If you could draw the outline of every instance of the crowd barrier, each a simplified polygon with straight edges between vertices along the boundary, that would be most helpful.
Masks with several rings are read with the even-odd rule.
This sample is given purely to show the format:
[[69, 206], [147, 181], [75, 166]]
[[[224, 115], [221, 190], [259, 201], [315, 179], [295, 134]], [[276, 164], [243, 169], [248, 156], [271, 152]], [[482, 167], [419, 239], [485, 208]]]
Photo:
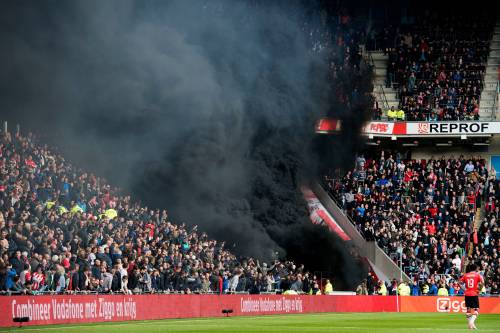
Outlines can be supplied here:
[[[24, 325], [40, 325], [135, 320], [147, 320], [173, 318], [216, 317], [224, 316], [222, 310], [232, 310], [232, 315], [238, 316], [245, 315], [288, 314], [334, 312], [465, 312], [463, 297], [400, 297], [398, 301], [395, 296], [357, 296], [328, 295], [321, 296], [295, 295], [141, 295], [57, 295], [53, 296], [10, 296], [0, 297], [0, 327], [17, 326], [13, 318], [29, 317], [29, 321]], [[500, 314], [500, 298], [480, 298], [481, 313], [491, 313]]]

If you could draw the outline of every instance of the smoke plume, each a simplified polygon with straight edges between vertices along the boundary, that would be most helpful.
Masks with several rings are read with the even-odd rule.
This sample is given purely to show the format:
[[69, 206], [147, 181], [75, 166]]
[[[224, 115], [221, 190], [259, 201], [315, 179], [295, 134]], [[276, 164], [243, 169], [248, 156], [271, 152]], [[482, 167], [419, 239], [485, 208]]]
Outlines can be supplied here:
[[[323, 167], [351, 162], [359, 140], [358, 132], [369, 100], [364, 97], [348, 106], [333, 93], [340, 88], [347, 93], [357, 88], [361, 94], [369, 90], [369, 76], [352, 73], [333, 82], [328, 75], [328, 47], [322, 52], [312, 52], [308, 32], [316, 20], [300, 1], [87, 1], [15, 1], [3, 4], [0, 19], [1, 28], [0, 79], [2, 117], [42, 134], [62, 149], [74, 163], [103, 175], [150, 207], [168, 208], [176, 223], [196, 224], [213, 237], [226, 241], [237, 253], [267, 259], [286, 256], [305, 264], [309, 269], [334, 272], [341, 287], [350, 288], [363, 273], [334, 235], [321, 227], [311, 225], [305, 203], [298, 189], [300, 184], [314, 178]], [[327, 114], [344, 120], [344, 131], [340, 138], [321, 140], [314, 137], [314, 123], [318, 118]]]

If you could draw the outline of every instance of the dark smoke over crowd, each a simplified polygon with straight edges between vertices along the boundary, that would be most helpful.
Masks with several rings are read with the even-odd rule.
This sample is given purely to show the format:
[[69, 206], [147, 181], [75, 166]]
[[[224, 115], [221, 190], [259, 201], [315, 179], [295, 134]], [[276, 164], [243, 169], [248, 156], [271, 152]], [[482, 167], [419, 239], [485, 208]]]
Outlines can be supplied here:
[[[358, 132], [371, 102], [366, 93], [371, 90], [369, 72], [355, 49], [339, 46], [338, 37], [349, 31], [351, 40], [356, 38], [352, 31], [362, 27], [340, 25], [336, 9], [305, 1], [12, 1], [3, 4], [0, 16], [0, 62], [1, 118], [21, 124], [61, 149], [76, 164], [104, 176], [150, 207], [167, 207], [177, 223], [196, 224], [211, 236], [232, 243], [236, 252], [269, 260], [277, 256], [291, 258], [313, 270], [334, 272], [341, 287], [351, 287], [364, 275], [363, 268], [355, 261], [336, 237], [321, 227], [312, 225], [298, 186], [313, 180], [320, 169], [351, 163], [360, 141]], [[314, 123], [325, 114], [344, 120], [343, 133], [334, 138], [315, 138]]]

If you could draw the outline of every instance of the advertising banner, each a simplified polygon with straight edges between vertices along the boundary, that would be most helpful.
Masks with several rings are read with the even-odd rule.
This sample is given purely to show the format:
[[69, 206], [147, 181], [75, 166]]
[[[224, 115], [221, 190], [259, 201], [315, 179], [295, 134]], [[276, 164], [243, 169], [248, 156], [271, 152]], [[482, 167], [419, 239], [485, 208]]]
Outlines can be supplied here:
[[214, 317], [224, 316], [222, 309], [233, 309], [232, 315], [254, 315], [329, 312], [351, 312], [396, 311], [396, 301], [394, 297], [372, 296], [351, 296], [269, 295], [154, 295], [74, 295], [38, 296], [10, 296], [0, 297], [0, 327], [13, 326], [18, 325], [12, 321], [16, 317], [27, 317], [31, 319], [24, 325], [38, 325], [136, 320], [145, 320], [175, 318]]
[[406, 122], [406, 135], [439, 135], [437, 136], [446, 135], [484, 135], [500, 133], [500, 122]]
[[[290, 314], [332, 312], [398, 312], [396, 296], [360, 296], [326, 295], [319, 296], [305, 295], [172, 295], [151, 294], [153, 295], [65, 295], [43, 296], [0, 296], [0, 327], [18, 326], [12, 319], [22, 317], [29, 317], [29, 321], [22, 325], [40, 325], [97, 322], [177, 318], [218, 317], [224, 316], [221, 310], [228, 309], [233, 310], [232, 315], [238, 316], [247, 315]], [[456, 313], [464, 311], [463, 297], [432, 297], [428, 296], [416, 297], [409, 296], [398, 299], [401, 312], [447, 312]], [[480, 298], [481, 313], [493, 313], [500, 314], [500, 298]]]
[[[444, 122], [446, 121], [424, 122], [408, 122], [402, 121], [398, 122], [388, 121], [370, 121], [362, 128], [362, 134], [372, 136], [386, 136], [435, 137], [446, 136], [450, 137], [459, 136], [488, 136], [496, 134], [500, 134], [500, 122], [462, 121]], [[321, 119], [316, 126], [316, 133], [331, 134], [340, 132], [342, 128], [340, 120], [326, 119]]]
[[[401, 297], [401, 312], [434, 312], [457, 313], [465, 313], [466, 311], [464, 297], [446, 297], [424, 296], [416, 297], [410, 296], [408, 297]], [[496, 297], [480, 297], [480, 313], [485, 314], [500, 314], [500, 298]]]
[[384, 135], [406, 135], [406, 122], [370, 122], [363, 128], [363, 134]]
[[328, 228], [339, 236], [342, 240], [346, 241], [350, 240], [350, 238], [321, 203], [317, 197], [311, 189], [306, 186], [301, 187], [301, 191], [307, 203], [310, 215], [311, 221], [315, 224], [319, 224], [328, 226]]

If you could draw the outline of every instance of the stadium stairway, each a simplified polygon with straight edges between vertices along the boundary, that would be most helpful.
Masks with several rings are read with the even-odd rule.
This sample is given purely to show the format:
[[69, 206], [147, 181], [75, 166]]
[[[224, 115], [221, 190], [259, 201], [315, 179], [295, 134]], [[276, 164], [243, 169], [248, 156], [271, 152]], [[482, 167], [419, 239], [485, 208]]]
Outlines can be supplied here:
[[492, 39], [490, 43], [490, 51], [487, 62], [486, 71], [484, 77], [484, 85], [480, 99], [480, 118], [486, 120], [499, 120], [500, 116], [498, 110], [499, 106], [498, 99], [499, 88], [498, 84], [499, 80], [500, 52], [500, 20], [497, 20]]
[[[481, 206], [476, 208], [476, 211], [473, 222], [473, 228], [468, 235], [469, 240], [474, 229], [479, 229], [481, 225], [482, 221], [482, 214], [485, 207], [484, 206], [484, 201]], [[470, 240], [467, 244], [465, 251], [462, 257], [462, 270], [461, 268], [462, 273], [465, 273], [465, 270], [469, 263], [469, 258], [472, 254], [473, 250], [473, 246]]]
[[479, 228], [481, 225], [482, 215], [482, 211], [484, 207], [481, 207], [476, 209], [476, 213], [474, 219], [474, 228]]
[[369, 51], [368, 54], [368, 58], [374, 69], [373, 90], [373, 94], [377, 101], [384, 112], [391, 108], [393, 105], [396, 109], [399, 104], [399, 100], [397, 96], [397, 90], [392, 87], [387, 87], [386, 85], [388, 56], [382, 51]]
[[310, 187], [321, 203], [327, 210], [344, 231], [350, 237], [353, 244], [359, 255], [367, 259], [378, 278], [388, 281], [395, 279], [399, 280], [401, 277], [406, 281], [410, 281], [410, 279], [406, 273], [402, 271], [396, 263], [373, 241], [366, 241], [349, 219], [340, 208], [319, 183], [315, 183]]

